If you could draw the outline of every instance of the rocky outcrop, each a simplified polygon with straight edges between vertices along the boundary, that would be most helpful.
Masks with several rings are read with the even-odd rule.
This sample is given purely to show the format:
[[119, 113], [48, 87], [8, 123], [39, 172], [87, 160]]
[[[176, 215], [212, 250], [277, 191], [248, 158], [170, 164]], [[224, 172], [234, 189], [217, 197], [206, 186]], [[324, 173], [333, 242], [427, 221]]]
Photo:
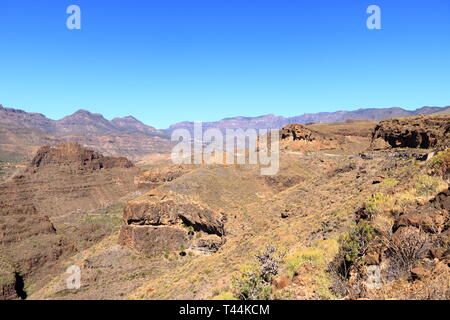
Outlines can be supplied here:
[[[447, 281], [450, 274], [450, 189], [447, 189], [425, 203], [412, 204], [394, 212], [378, 213], [376, 217], [370, 217], [363, 207], [358, 213], [359, 221], [364, 221], [370, 224], [374, 229], [374, 233], [363, 254], [362, 259], [364, 263], [357, 266], [350, 266], [350, 277], [349, 284], [358, 279], [365, 279], [366, 289], [373, 289], [368, 283], [366, 271], [368, 266], [375, 266], [379, 267], [381, 278], [386, 285], [400, 278], [408, 280], [412, 286], [420, 285], [415, 281], [424, 281], [424, 283], [432, 283], [438, 273]], [[379, 224], [384, 220], [387, 224]], [[441, 286], [446, 287], [445, 282]]]
[[292, 141], [299, 140], [312, 141], [324, 138], [319, 134], [299, 124], [292, 124], [286, 126], [282, 128], [281, 133], [281, 139], [286, 140], [294, 140]]
[[16, 285], [16, 281], [15, 276], [14, 269], [11, 264], [6, 261], [5, 258], [0, 255], [0, 300], [11, 300], [19, 298], [15, 289]]
[[69, 167], [84, 171], [93, 171], [102, 169], [121, 168], [130, 168], [134, 166], [133, 163], [126, 158], [122, 157], [117, 158], [115, 157], [106, 157], [97, 152], [84, 148], [79, 143], [61, 143], [56, 147], [44, 146], [38, 150], [29, 167], [32, 169], [36, 169], [41, 167], [53, 165], [64, 166], [69, 166]]
[[134, 177], [140, 174], [141, 170], [133, 165], [134, 164], [125, 158], [117, 158], [104, 156], [97, 152], [87, 149], [76, 143], [64, 143], [56, 147], [41, 147], [31, 162], [26, 165], [24, 170], [19, 171], [13, 178], [0, 185], [0, 202], [18, 206], [29, 205], [35, 206], [38, 211], [50, 216], [63, 215], [72, 211], [79, 211], [90, 210], [110, 205], [129, 193], [136, 191], [137, 187], [134, 183]]
[[35, 207], [28, 205], [11, 205], [0, 202], [0, 299], [11, 299], [26, 298], [26, 293], [24, 290], [24, 282], [33, 277], [39, 277], [38, 274], [44, 270], [44, 272], [54, 265], [57, 260], [63, 255], [73, 253], [75, 250], [74, 246], [69, 244], [64, 237], [56, 233], [56, 230], [48, 217], [38, 212]]
[[409, 118], [393, 119], [382, 121], [376, 126], [372, 135], [371, 149], [377, 149], [384, 146], [380, 139], [388, 143], [391, 148], [420, 148], [424, 149], [441, 148], [447, 148], [450, 144], [450, 115], [435, 116], [422, 116]]
[[280, 133], [281, 142], [280, 144], [281, 148], [288, 149], [292, 151], [317, 151], [322, 150], [337, 149], [343, 141], [343, 136], [339, 137], [332, 135], [328, 135], [309, 129], [302, 125], [298, 124], [292, 124], [287, 126], [283, 127]]
[[191, 170], [180, 165], [175, 166], [158, 168], [157, 168], [144, 172], [135, 178], [135, 184], [140, 188], [146, 187], [155, 188], [167, 182], [170, 182], [176, 179], [189, 172]]
[[47, 216], [39, 214], [34, 206], [27, 205], [21, 206], [16, 206], [0, 203], [0, 245], [6, 245], [26, 239], [35, 236], [43, 234], [55, 234], [56, 231], [53, 225]]
[[122, 228], [119, 239], [120, 244], [129, 246], [143, 253], [150, 253], [180, 250], [180, 248], [193, 249], [198, 248], [205, 251], [217, 251], [222, 242], [222, 238], [225, 234], [224, 225], [224, 217], [222, 213], [216, 212], [203, 205], [196, 203], [187, 197], [171, 192], [163, 192], [154, 190], [129, 203], [125, 206], [123, 217], [125, 224]]

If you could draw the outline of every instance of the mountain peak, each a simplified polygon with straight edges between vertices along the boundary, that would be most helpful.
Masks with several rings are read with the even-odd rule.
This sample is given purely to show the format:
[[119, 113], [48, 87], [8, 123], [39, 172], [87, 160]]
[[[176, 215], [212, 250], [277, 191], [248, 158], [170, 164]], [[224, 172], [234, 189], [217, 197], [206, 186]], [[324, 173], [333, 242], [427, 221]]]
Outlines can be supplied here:
[[104, 118], [103, 115], [102, 115], [98, 113], [93, 113], [87, 110], [84, 109], [80, 109], [74, 113], [70, 116], [68, 117], [75, 116], [83, 116], [99, 118]]

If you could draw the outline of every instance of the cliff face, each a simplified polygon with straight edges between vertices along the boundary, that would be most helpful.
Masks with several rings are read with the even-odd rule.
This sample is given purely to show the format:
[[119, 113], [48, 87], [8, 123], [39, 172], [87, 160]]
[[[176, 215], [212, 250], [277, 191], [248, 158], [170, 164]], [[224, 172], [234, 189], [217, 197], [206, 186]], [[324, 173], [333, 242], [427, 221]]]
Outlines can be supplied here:
[[388, 143], [391, 148], [420, 148], [424, 149], [441, 148], [447, 148], [450, 144], [450, 115], [440, 115], [438, 116], [425, 116], [397, 119], [393, 119], [382, 121], [376, 126], [373, 133], [371, 145], [373, 149], [380, 139]]
[[159, 252], [189, 249], [201, 251], [215, 251], [221, 246], [224, 233], [224, 216], [220, 213], [212, 210], [204, 205], [196, 203], [187, 197], [171, 192], [163, 192], [155, 190], [137, 199], [129, 202], [124, 210], [123, 219], [125, 224], [122, 228], [119, 241], [121, 245], [126, 245], [146, 254]]
[[48, 217], [38, 212], [34, 206], [28, 205], [12, 205], [0, 202], [0, 299], [13, 299], [26, 298], [26, 293], [23, 287], [23, 282], [34, 276], [41, 271], [52, 267], [61, 256], [72, 253], [75, 248], [66, 241], [64, 237], [56, 233], [56, 230]]
[[30, 167], [34, 169], [40, 167], [53, 165], [62, 166], [69, 166], [80, 170], [89, 171], [93, 171], [102, 169], [121, 168], [130, 168], [134, 166], [133, 163], [126, 158], [122, 157], [117, 158], [113, 157], [106, 157], [97, 152], [84, 148], [77, 143], [62, 143], [54, 148], [47, 146], [40, 148], [31, 162]]
[[125, 158], [106, 157], [99, 153], [85, 148], [76, 143], [64, 143], [54, 147], [41, 147], [24, 170], [9, 181], [0, 185], [0, 201], [10, 204], [19, 205], [34, 205], [39, 212], [44, 212], [50, 216], [57, 215], [78, 210], [90, 210], [109, 205], [129, 193], [137, 190], [137, 186], [134, 182], [134, 178], [139, 174], [140, 169], [134, 167], [133, 163]]

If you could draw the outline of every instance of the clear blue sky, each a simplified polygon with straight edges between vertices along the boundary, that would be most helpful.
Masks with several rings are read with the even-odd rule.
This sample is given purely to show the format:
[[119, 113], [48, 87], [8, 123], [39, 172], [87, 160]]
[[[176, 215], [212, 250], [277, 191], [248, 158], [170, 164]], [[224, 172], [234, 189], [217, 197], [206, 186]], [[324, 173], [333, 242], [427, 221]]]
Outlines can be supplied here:
[[[182, 120], [216, 120], [235, 115], [254, 116], [271, 113], [289, 116], [312, 112], [356, 109], [362, 107], [387, 107], [400, 106], [408, 109], [429, 105], [439, 106], [450, 105], [450, 0], [413, 1], [409, 0], [328, 0], [270, 0], [120, 0], [0, 0], [0, 104], [42, 113], [53, 119], [58, 119], [81, 108], [104, 114], [109, 119], [130, 114], [159, 129]], [[366, 8], [372, 4], [380, 5], [382, 12], [382, 30], [367, 30], [366, 25]], [[82, 30], [66, 29], [66, 8], [71, 4], [80, 5], [82, 13]]]

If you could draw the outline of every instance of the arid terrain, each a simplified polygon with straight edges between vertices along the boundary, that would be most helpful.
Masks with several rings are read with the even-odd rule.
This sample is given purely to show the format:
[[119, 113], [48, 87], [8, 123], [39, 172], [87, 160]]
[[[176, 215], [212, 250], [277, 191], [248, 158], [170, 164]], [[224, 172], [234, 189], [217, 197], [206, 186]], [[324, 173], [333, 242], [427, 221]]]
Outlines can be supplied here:
[[[0, 113], [8, 113], [9, 123], [2, 117], [0, 123], [1, 151], [4, 159], [0, 166], [0, 299], [339, 299], [450, 299], [450, 174], [450, 116], [439, 110], [422, 108], [422, 115], [398, 114], [374, 117], [329, 115], [326, 122], [306, 123], [316, 121], [313, 116], [304, 121], [282, 123], [280, 150], [280, 170], [276, 176], [262, 176], [257, 165], [175, 165], [169, 159], [170, 144], [166, 133], [147, 126], [131, 117], [109, 121], [100, 116], [83, 111], [62, 120], [50, 120], [40, 115], [17, 112], [2, 108]], [[70, 265], [81, 268], [81, 288], [66, 289], [67, 269]], [[95, 119], [89, 139], [79, 133], [86, 129], [86, 119]], [[261, 263], [270, 261], [275, 266], [270, 274], [261, 274]], [[129, 142], [136, 140], [141, 142], [140, 146]], [[31, 131], [34, 140], [27, 139]]]

